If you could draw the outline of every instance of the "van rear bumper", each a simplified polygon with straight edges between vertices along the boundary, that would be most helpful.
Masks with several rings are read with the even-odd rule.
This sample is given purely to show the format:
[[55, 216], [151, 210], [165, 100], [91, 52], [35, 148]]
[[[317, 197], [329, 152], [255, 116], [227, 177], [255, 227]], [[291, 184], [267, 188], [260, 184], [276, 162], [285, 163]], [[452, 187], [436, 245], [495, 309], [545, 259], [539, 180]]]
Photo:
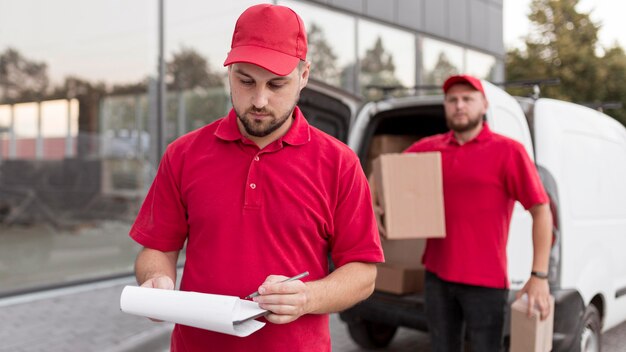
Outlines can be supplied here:
[[[400, 296], [376, 291], [366, 300], [345, 311], [340, 313], [340, 318], [348, 324], [366, 321], [380, 323], [392, 326], [411, 328], [422, 331], [428, 331], [426, 318], [424, 312], [424, 304], [423, 295], [419, 294]], [[579, 342], [579, 334], [581, 330], [582, 318], [585, 310], [585, 306], [581, 296], [576, 290], [558, 290], [551, 291], [555, 298], [555, 312], [553, 346], [553, 351], [576, 351], [575, 347]], [[510, 321], [505, 322], [505, 345], [508, 346]], [[510, 297], [514, 299], [513, 292]]]

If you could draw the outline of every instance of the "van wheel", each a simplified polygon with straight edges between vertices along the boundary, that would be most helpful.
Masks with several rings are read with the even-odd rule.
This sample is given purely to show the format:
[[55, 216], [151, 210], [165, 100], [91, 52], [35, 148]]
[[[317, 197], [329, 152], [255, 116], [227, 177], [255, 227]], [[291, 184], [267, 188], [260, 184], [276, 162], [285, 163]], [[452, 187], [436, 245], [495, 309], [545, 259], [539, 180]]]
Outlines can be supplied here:
[[583, 318], [583, 324], [580, 333], [580, 352], [601, 352], [601, 330], [600, 315], [597, 309], [594, 305], [590, 304], [586, 309]]
[[354, 321], [349, 323], [348, 326], [349, 333], [352, 339], [361, 347], [370, 349], [377, 348], [382, 348], [388, 346], [397, 331], [397, 326], [393, 326], [364, 320]]

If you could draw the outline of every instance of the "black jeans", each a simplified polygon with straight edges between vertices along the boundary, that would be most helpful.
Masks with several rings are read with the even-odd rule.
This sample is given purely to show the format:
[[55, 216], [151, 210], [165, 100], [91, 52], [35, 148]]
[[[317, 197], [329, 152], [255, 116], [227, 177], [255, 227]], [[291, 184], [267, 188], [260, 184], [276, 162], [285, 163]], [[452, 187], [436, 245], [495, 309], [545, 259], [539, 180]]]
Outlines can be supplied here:
[[502, 345], [503, 328], [508, 300], [508, 289], [497, 289], [453, 283], [442, 280], [433, 273], [427, 271], [425, 278], [425, 307], [431, 341], [431, 352], [463, 352], [464, 337], [467, 337], [471, 352], [499, 352]]

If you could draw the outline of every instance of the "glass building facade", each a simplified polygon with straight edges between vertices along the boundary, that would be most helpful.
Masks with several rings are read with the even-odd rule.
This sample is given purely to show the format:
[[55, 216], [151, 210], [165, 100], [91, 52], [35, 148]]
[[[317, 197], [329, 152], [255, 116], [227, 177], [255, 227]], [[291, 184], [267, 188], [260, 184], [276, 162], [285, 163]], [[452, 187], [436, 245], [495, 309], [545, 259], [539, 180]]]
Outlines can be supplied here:
[[[165, 74], [163, 78], [166, 92], [163, 104], [158, 104], [159, 2], [144, 0], [127, 1], [95, 0], [22, 1], [0, 0], [0, 283], [0, 295], [130, 274], [139, 246], [128, 238], [128, 231], [157, 169], [160, 154], [157, 142], [159, 109], [164, 121], [162, 132], [165, 143], [225, 115], [231, 107], [225, 68], [221, 65], [228, 51], [235, 22], [241, 12], [258, 1], [236, 0], [218, 2], [193, 0], [165, 1], [163, 31]], [[501, 0], [446, 0], [447, 13], [432, 1], [310, 1], [280, 0], [272, 2], [291, 7], [300, 14], [307, 26], [312, 77], [368, 99], [380, 99], [379, 86], [413, 87], [423, 85], [440, 85], [448, 74], [467, 72], [493, 81], [503, 79], [503, 49], [489, 44], [494, 31], [501, 33]], [[467, 22], [471, 16], [497, 18], [500, 9], [500, 25], [485, 31]], [[398, 96], [413, 91], [398, 89]], [[486, 5], [485, 16], [479, 9]], [[479, 3], [477, 10], [469, 4]]]

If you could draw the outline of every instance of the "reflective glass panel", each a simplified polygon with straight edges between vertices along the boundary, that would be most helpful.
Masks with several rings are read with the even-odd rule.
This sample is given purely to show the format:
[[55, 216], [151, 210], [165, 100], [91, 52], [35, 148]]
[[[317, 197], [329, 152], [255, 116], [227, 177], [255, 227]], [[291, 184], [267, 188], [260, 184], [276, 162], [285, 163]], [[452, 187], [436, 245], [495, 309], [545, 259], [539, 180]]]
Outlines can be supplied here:
[[351, 91], [356, 92], [354, 65], [356, 61], [355, 25], [356, 21], [354, 17], [331, 11], [317, 6], [309, 5], [296, 1], [279, 1], [278, 4], [290, 7], [300, 15], [304, 22], [307, 30], [309, 48], [307, 58], [311, 63], [311, 76], [316, 79]]
[[493, 56], [467, 49], [466, 52], [466, 61], [465, 72], [469, 74], [477, 77], [483, 79], [492, 80], [494, 77], [494, 72], [496, 65], [496, 60]]
[[442, 84], [448, 76], [457, 74], [463, 71], [464, 55], [463, 48], [429, 38], [422, 38], [423, 68], [423, 75], [422, 80], [424, 85], [434, 85], [438, 86]]
[[[390, 87], [394, 86], [407, 87], [415, 86], [416, 67], [415, 48], [415, 36], [410, 33], [365, 20], [359, 20], [358, 29], [358, 50], [360, 63], [359, 80], [362, 94], [369, 99], [378, 99], [384, 96], [381, 90], [368, 88], [373, 86], [382, 87]], [[409, 91], [400, 89], [390, 93], [399, 96]]]
[[[156, 149], [158, 52], [159, 48], [158, 2], [147, 0], [125, 2], [104, 0], [61, 0], [52, 2], [0, 0], [0, 61], [3, 74], [0, 84], [0, 231], [0, 293], [49, 287], [64, 283], [122, 274], [131, 274], [135, 257], [141, 247], [128, 237], [129, 230], [155, 173], [160, 157]], [[165, 1], [164, 48], [166, 98], [164, 117], [166, 142], [224, 116], [230, 107], [226, 69], [222, 64], [229, 49], [235, 22], [243, 10], [259, 1], [243, 0], [217, 2], [183, 0], [174, 2]]]

